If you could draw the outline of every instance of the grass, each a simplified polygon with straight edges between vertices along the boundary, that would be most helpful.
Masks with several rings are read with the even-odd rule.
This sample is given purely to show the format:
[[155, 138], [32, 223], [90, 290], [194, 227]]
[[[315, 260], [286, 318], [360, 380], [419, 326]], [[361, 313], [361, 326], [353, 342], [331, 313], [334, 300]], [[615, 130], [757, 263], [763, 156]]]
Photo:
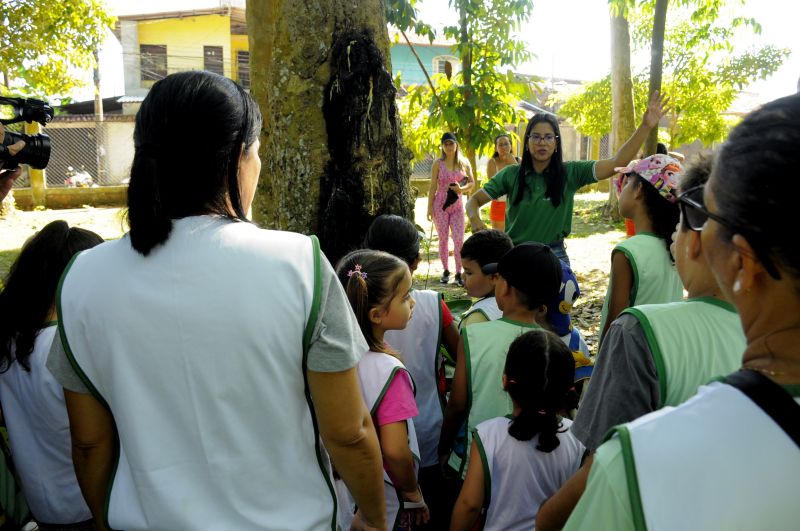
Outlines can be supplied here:
[[583, 194], [575, 197], [573, 222], [571, 238], [582, 238], [616, 230], [625, 231], [625, 226], [624, 221], [615, 222], [607, 218], [604, 211], [607, 200], [607, 194], [603, 193], [594, 193], [590, 194]]

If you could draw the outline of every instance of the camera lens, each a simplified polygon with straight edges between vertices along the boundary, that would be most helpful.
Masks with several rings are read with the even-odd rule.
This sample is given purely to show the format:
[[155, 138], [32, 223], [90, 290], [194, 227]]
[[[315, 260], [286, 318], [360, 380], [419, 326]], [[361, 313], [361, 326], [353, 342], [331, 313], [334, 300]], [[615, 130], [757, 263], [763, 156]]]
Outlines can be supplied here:
[[0, 154], [0, 158], [5, 161], [9, 161], [14, 165], [23, 164], [27, 164], [36, 169], [44, 169], [47, 165], [49, 161], [51, 149], [50, 137], [44, 134], [28, 135], [6, 131], [3, 141], [3, 145], [7, 147], [21, 140], [25, 142], [25, 147], [13, 157], [7, 152]]

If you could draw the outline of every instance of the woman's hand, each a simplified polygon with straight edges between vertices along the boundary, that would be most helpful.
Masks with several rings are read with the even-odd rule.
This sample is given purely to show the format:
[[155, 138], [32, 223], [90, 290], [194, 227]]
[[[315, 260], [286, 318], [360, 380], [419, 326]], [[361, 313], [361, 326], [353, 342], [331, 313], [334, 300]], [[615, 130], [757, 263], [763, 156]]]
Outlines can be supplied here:
[[669, 98], [663, 97], [659, 91], [655, 91], [649, 100], [647, 109], [642, 119], [642, 124], [651, 129], [658, 126], [660, 120], [669, 110]]
[[350, 531], [384, 531], [386, 528], [371, 525], [364, 520], [361, 511], [357, 511], [351, 523]]
[[[2, 201], [12, 188], [14, 180], [21, 175], [21, 169], [18, 165], [16, 168], [9, 170], [2, 170], [4, 162], [0, 160], [0, 201]], [[25, 142], [21, 140], [9, 146], [1, 146], [12, 158], [24, 148]], [[4, 128], [2, 124], [0, 124], [0, 145], [3, 142], [5, 134]]]
[[416, 526], [428, 523], [430, 516], [429, 510], [425, 502], [419, 487], [415, 491], [402, 493], [402, 497], [405, 505], [409, 503], [414, 504], [422, 504], [422, 507], [414, 508], [404, 508], [403, 511], [407, 513], [410, 519], [412, 524]]
[[458, 194], [462, 194], [462, 190], [461, 186], [457, 183], [452, 183], [449, 185], [449, 189]]
[[427, 211], [427, 219], [428, 221], [432, 221], [433, 219], [433, 208], [430, 202]]

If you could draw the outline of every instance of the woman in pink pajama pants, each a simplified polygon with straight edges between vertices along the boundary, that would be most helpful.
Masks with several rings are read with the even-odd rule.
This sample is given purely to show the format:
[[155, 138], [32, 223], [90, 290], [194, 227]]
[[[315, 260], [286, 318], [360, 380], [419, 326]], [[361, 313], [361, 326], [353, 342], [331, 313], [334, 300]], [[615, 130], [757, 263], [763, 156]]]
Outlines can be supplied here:
[[[455, 135], [448, 132], [442, 136], [442, 156], [435, 160], [432, 167], [431, 185], [429, 189], [428, 220], [433, 220], [439, 239], [439, 254], [444, 270], [440, 281], [446, 284], [449, 280], [449, 238], [451, 231], [454, 244], [455, 280], [458, 284], [463, 286], [461, 275], [461, 260], [460, 253], [464, 238], [464, 205], [461, 195], [475, 187], [470, 162], [461, 155]], [[451, 201], [455, 194], [455, 202]]]

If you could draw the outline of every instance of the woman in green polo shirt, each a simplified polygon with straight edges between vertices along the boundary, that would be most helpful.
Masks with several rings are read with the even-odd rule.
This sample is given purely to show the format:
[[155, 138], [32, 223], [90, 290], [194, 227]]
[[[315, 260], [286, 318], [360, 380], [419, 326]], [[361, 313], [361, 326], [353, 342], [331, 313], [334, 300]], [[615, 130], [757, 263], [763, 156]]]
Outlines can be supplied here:
[[613, 176], [615, 167], [627, 165], [636, 155], [652, 128], [656, 127], [665, 110], [667, 101], [656, 91], [651, 98], [639, 128], [613, 158], [595, 161], [573, 161], [563, 162], [559, 125], [555, 116], [548, 113], [538, 113], [531, 118], [525, 132], [525, 148], [520, 165], [510, 165], [500, 171], [480, 190], [473, 195], [466, 204], [466, 210], [473, 232], [486, 228], [478, 213], [479, 208], [493, 199], [507, 194], [506, 231], [515, 245], [527, 241], [535, 241], [549, 245], [560, 259], [569, 262], [563, 240], [571, 231], [574, 197], [577, 190], [583, 186]]

